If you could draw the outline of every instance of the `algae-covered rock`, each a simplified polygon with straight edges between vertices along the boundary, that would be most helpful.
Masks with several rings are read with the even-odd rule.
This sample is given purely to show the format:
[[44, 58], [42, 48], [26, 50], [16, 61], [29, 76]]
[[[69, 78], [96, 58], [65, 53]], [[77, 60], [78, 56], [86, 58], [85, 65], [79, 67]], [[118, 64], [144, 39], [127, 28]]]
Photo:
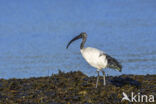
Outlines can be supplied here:
[[[107, 82], [107, 86], [103, 86], [103, 78], [101, 77], [100, 76], [98, 88], [95, 88], [96, 81], [96, 77], [93, 76], [89, 77], [81, 72], [80, 71], [64, 73], [64, 72], [59, 71], [59, 73], [57, 74], [53, 74], [52, 76], [48, 77], [31, 78], [27, 79], [11, 79], [7, 80], [3, 79], [0, 79], [0, 104], [54, 104], [121, 104], [122, 94], [124, 92], [130, 95], [132, 91], [133, 92], [138, 93], [149, 95], [154, 94], [152, 95], [156, 94], [156, 75], [128, 75], [114, 76], [116, 77], [109, 76], [106, 78]], [[127, 101], [123, 101], [122, 103], [130, 103]]]

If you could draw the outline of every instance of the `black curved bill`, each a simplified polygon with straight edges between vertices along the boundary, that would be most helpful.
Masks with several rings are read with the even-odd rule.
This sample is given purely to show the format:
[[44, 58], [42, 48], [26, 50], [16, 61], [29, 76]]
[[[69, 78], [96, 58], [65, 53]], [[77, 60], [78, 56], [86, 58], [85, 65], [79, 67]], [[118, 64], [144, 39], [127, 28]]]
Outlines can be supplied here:
[[82, 36], [81, 34], [75, 37], [67, 44], [66, 49], [68, 49], [69, 45], [74, 41], [79, 39], [83, 37]]

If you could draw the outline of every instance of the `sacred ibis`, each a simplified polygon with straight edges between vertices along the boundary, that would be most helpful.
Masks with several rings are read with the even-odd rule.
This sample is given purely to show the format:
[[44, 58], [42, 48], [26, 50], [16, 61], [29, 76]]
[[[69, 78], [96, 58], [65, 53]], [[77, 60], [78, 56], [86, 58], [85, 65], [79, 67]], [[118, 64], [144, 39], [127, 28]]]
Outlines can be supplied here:
[[79, 39], [82, 38], [82, 41], [80, 45], [80, 51], [85, 60], [93, 67], [97, 69], [97, 75], [98, 73], [97, 77], [96, 86], [97, 89], [99, 78], [99, 71], [102, 71], [103, 75], [103, 84], [106, 85], [105, 76], [105, 72], [101, 69], [107, 68], [111, 68], [117, 70], [121, 72], [122, 71], [122, 67], [120, 63], [114, 58], [100, 50], [95, 48], [88, 47], [84, 48], [84, 44], [85, 44], [87, 38], [87, 34], [85, 32], [81, 32], [78, 36], [74, 37], [71, 41], [70, 40], [66, 47], [68, 50], [69, 45], [74, 41]]

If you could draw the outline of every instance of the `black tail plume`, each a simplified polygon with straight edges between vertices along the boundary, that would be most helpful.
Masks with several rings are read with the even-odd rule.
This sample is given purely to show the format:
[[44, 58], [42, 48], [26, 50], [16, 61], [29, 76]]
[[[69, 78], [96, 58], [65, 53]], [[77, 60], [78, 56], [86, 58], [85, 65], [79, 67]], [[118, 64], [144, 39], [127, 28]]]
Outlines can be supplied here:
[[106, 58], [108, 62], [108, 63], [107, 67], [110, 68], [115, 69], [121, 72], [122, 70], [122, 66], [116, 59], [111, 57], [111, 56], [106, 54]]

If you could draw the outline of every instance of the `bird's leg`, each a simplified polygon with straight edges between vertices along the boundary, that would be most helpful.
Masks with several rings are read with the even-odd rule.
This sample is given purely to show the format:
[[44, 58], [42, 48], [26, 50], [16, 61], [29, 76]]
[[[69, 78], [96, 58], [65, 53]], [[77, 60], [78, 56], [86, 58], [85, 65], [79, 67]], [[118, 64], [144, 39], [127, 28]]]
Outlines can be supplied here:
[[103, 81], [104, 87], [106, 84], [105, 77], [105, 73], [106, 72], [102, 71], [103, 75]]
[[98, 75], [97, 76], [96, 87], [97, 89], [99, 78], [99, 71], [97, 71]]

